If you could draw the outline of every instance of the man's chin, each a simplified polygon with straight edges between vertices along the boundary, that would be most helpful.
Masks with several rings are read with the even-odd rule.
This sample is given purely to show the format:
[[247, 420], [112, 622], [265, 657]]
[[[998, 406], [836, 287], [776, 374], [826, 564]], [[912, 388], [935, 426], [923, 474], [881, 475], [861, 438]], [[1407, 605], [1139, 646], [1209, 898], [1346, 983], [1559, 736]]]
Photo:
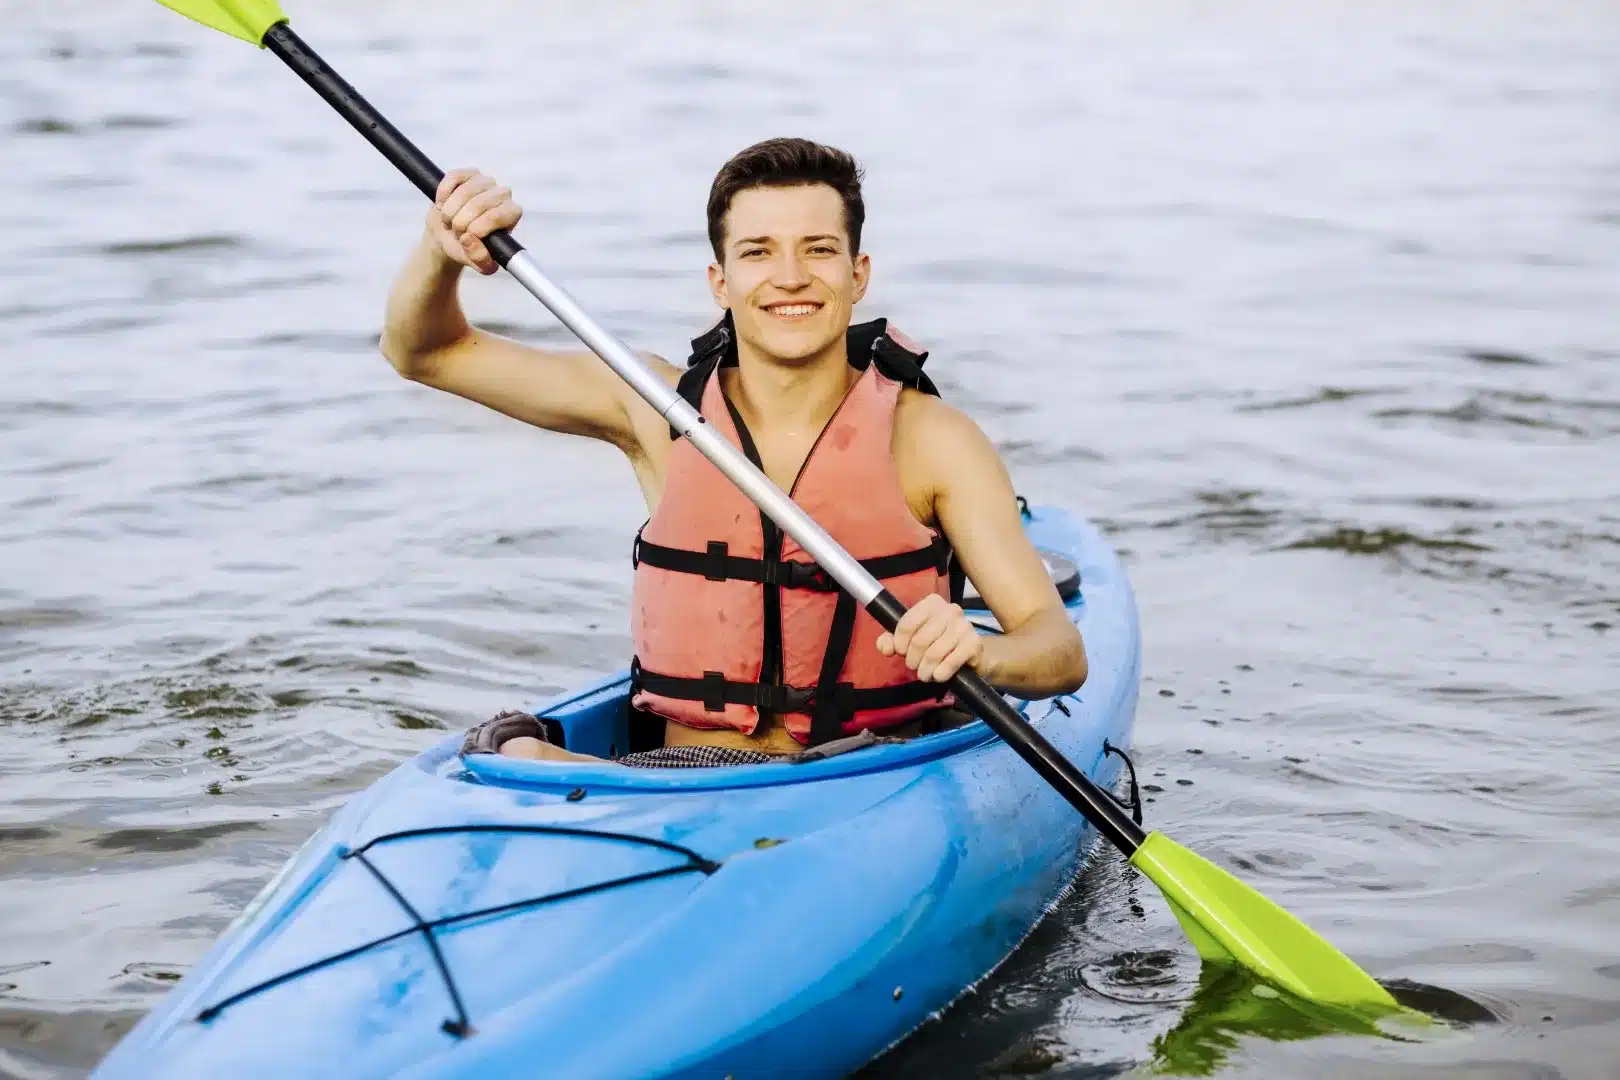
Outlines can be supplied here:
[[821, 355], [842, 338], [842, 333], [830, 333], [827, 327], [823, 326], [806, 326], [802, 328], [762, 327], [753, 342], [757, 350], [772, 359], [782, 363], [797, 363], [811, 360]]

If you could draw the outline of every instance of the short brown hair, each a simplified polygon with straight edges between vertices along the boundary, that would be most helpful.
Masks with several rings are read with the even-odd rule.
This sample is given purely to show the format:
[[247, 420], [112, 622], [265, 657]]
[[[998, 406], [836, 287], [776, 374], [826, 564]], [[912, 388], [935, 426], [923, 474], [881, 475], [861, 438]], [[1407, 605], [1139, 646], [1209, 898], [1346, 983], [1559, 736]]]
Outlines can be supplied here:
[[864, 204], [861, 191], [862, 171], [853, 156], [842, 150], [800, 138], [774, 138], [755, 144], [734, 155], [718, 172], [711, 187], [707, 208], [709, 238], [717, 261], [723, 261], [724, 219], [735, 196], [741, 191], [757, 187], [786, 187], [825, 183], [841, 197], [844, 206], [845, 226], [850, 241], [852, 257], [859, 252], [864, 216]]

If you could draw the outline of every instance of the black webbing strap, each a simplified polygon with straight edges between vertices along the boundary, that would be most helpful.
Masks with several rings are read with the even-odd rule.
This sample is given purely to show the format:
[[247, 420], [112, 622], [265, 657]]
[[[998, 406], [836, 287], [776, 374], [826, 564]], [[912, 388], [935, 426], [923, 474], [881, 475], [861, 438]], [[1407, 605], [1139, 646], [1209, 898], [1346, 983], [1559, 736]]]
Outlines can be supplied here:
[[[702, 411], [702, 399], [705, 385], [721, 361], [723, 355], [717, 353], [704, 361], [682, 373], [677, 382], [677, 393], [691, 405], [695, 410]], [[671, 424], [670, 429], [670, 437], [672, 441], [681, 438], [681, 433]]]
[[[669, 571], [700, 576], [712, 581], [739, 580], [813, 591], [829, 592], [839, 590], [837, 583], [819, 565], [789, 560], [768, 560], [731, 555], [725, 542], [711, 541], [703, 552], [661, 545], [646, 541], [639, 530], [632, 548], [632, 566], [645, 564]], [[883, 580], [931, 569], [944, 574], [954, 565], [947, 542], [937, 534], [928, 547], [860, 561], [862, 565], [873, 577]], [[958, 594], [953, 580], [953, 602]]]
[[839, 587], [829, 575], [816, 564], [791, 561], [774, 561], [730, 555], [725, 542], [711, 541], [705, 553], [646, 542], [638, 533], [632, 552], [632, 566], [644, 564], [665, 570], [701, 576], [713, 581], [738, 580], [815, 591], [834, 591]]
[[723, 712], [726, 705], [743, 705], [775, 713], [808, 711], [815, 691], [776, 684], [729, 680], [720, 672], [707, 672], [699, 678], [671, 676], [645, 670], [637, 659], [633, 659], [631, 673], [632, 691], [641, 690], [664, 697], [702, 702], [707, 712]]
[[[648, 671], [633, 659], [631, 672], [632, 694], [641, 690], [668, 698], [703, 702], [707, 711], [722, 712], [726, 704], [739, 704], [776, 712], [810, 712], [813, 718], [821, 697], [819, 687], [805, 688], [728, 680], [720, 673], [708, 673], [698, 678], [676, 677]], [[884, 687], [856, 689], [849, 683], [834, 683], [829, 697], [839, 715], [846, 718], [859, 711], [886, 709], [941, 698], [949, 691], [946, 684], [917, 682]]]
[[886, 318], [880, 318], [871, 322], [850, 326], [847, 335], [847, 351], [850, 364], [859, 371], [875, 364], [881, 374], [890, 379], [936, 397], [940, 396], [936, 386], [922, 368], [929, 354], [925, 351], [915, 352], [898, 343], [889, 335]]
[[961, 604], [965, 596], [967, 580], [966, 573], [960, 562], [953, 554], [949, 561], [947, 572], [949, 597], [950, 602], [954, 604]]
[[841, 695], [837, 692], [838, 680], [850, 647], [857, 611], [854, 599], [848, 592], [840, 590], [819, 672], [809, 745], [815, 746], [843, 736], [843, 723], [847, 716], [842, 707]]
[[[875, 364], [881, 374], [890, 379], [936, 397], [940, 396], [937, 387], [923, 370], [928, 351], [914, 352], [889, 336], [886, 318], [880, 318], [869, 322], [851, 325], [846, 332], [847, 357], [851, 366], [862, 371]], [[717, 324], [692, 341], [687, 370], [681, 375], [677, 385], [678, 394], [700, 412], [704, 387], [717, 368], [736, 363], [735, 331], [731, 314], [728, 310]], [[681, 435], [671, 426], [671, 440], [678, 439]]]

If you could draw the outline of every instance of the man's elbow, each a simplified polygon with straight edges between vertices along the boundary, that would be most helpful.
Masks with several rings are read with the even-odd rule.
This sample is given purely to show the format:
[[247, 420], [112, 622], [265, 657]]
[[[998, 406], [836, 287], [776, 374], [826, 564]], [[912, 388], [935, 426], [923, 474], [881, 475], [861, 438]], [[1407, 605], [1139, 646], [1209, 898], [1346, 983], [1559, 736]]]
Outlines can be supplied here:
[[1089, 672], [1088, 660], [1083, 642], [1077, 640], [1070, 651], [1063, 666], [1062, 681], [1058, 694], [1072, 694], [1078, 691], [1086, 682]]
[[436, 369], [436, 351], [411, 350], [385, 332], [378, 338], [378, 350], [400, 376], [412, 381], [422, 382], [430, 380]]

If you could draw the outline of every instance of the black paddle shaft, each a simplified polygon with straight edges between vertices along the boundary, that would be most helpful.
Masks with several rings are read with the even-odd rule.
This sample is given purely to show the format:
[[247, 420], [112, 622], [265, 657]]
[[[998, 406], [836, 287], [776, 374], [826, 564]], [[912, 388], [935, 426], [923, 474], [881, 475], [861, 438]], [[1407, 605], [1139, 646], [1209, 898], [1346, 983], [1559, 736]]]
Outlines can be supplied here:
[[[315, 53], [286, 23], [275, 24], [264, 36], [262, 44], [291, 68], [432, 201], [444, 176], [443, 171]], [[503, 267], [523, 248], [507, 230], [497, 230], [482, 240], [493, 257]]]
[[[1097, 828], [1104, 837], [1129, 858], [1146, 838], [1146, 834], [1117, 803], [1056, 749], [974, 671], [964, 668], [956, 673], [950, 684], [956, 695]], [[262, 43], [291, 68], [431, 200], [445, 175], [432, 161], [331, 68], [285, 23], [278, 23], [266, 33]], [[885, 629], [892, 630], [907, 609], [885, 588], [865, 608]], [[523, 248], [505, 229], [483, 238], [487, 249], [503, 268]]]

